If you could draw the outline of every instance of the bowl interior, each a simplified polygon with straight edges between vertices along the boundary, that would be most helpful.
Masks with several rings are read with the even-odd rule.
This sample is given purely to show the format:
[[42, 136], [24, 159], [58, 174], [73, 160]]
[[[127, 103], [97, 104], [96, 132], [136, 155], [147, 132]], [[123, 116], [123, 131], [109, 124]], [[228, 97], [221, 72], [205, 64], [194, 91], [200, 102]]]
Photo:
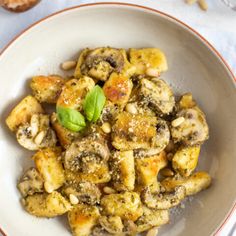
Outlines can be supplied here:
[[187, 28], [176, 21], [162, 14], [135, 7], [112, 5], [96, 5], [72, 9], [47, 19], [29, 30], [18, 38], [0, 57], [0, 76], [1, 80], [0, 93], [0, 105], [1, 119], [0, 142], [1, 153], [0, 158], [0, 185], [2, 189], [0, 196], [0, 225], [8, 235], [30, 236], [53, 235], [70, 235], [65, 218], [51, 219], [39, 219], [31, 216], [24, 212], [19, 203], [19, 194], [16, 188], [16, 183], [23, 170], [31, 164], [30, 157], [32, 153], [24, 150], [18, 145], [13, 135], [7, 130], [4, 120], [11, 109], [25, 94], [30, 92], [28, 88], [28, 80], [34, 74], [64, 74], [59, 68], [60, 63], [66, 60], [77, 58], [79, 50], [85, 47], [109, 46], [126, 48], [135, 47], [159, 47], [165, 52], [168, 60], [169, 70], [161, 76], [173, 87], [176, 94], [191, 92], [205, 113], [210, 127], [210, 139], [206, 142], [201, 151], [199, 169], [209, 171], [213, 178], [213, 184], [211, 188], [186, 201], [184, 209], [180, 208], [173, 210], [170, 224], [161, 228], [160, 235], [165, 236], [189, 235], [193, 236], [213, 234], [234, 203], [236, 196], [235, 180], [236, 176], [235, 168], [236, 164], [236, 127], [234, 123], [236, 116], [236, 100], [235, 85], [231, 75], [216, 54], [198, 37]]

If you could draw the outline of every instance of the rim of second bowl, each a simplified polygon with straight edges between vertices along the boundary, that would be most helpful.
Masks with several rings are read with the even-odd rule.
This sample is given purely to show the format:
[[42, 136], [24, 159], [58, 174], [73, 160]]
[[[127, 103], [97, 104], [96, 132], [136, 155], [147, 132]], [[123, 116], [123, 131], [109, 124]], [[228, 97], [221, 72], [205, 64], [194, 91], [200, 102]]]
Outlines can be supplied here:
[[[161, 15], [163, 17], [167, 18], [175, 23], [188, 30], [196, 37], [202, 41], [211, 51], [218, 58], [221, 63], [225, 68], [233, 81], [235, 82], [234, 84], [236, 85], [236, 76], [233, 72], [229, 65], [225, 60], [223, 57], [215, 47], [204, 37], [194, 29], [193, 28], [182, 21], [166, 13], [153, 8], [136, 4], [131, 3], [117, 2], [96, 2], [98, 3], [94, 3], [82, 4], [64, 9], [51, 14], [39, 20], [32, 24], [14, 37], [0, 52], [0, 58], [1, 58], [10, 46], [22, 36], [28, 32], [31, 28], [36, 27], [41, 24], [40, 23], [52, 18], [53, 17], [65, 12], [68, 12], [72, 10], [87, 7], [100, 6], [98, 5], [105, 6], [124, 6], [144, 10]], [[236, 198], [235, 201], [232, 207], [222, 221], [222, 222], [212, 234], [214, 236], [220, 235], [220, 234], [222, 230], [233, 214], [236, 209]], [[0, 226], [0, 232], [3, 236], [7, 236], [7, 235]]]

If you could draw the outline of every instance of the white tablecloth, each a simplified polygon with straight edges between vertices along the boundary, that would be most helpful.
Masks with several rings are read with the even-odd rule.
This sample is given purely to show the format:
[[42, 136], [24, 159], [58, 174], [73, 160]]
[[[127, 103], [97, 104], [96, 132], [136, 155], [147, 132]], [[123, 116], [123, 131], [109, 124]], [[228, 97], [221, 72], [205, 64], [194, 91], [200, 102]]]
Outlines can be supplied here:
[[[209, 4], [209, 10], [206, 12], [200, 10], [197, 5], [191, 6], [186, 5], [183, 0], [125, 0], [127, 1], [119, 0], [121, 2], [128, 2], [148, 6], [170, 14], [180, 19], [195, 29], [205, 37], [222, 55], [228, 63], [235, 74], [236, 74], [236, 11], [233, 11], [224, 5], [221, 0], [208, 0]], [[42, 0], [42, 2], [34, 8], [26, 12], [18, 14], [10, 13], [0, 8], [0, 50], [16, 35], [32, 23], [48, 15], [61, 9], [84, 3], [98, 2], [99, 1], [84, 0]], [[232, 232], [233, 225], [236, 224], [236, 211], [226, 225], [221, 233], [224, 236], [236, 236], [236, 231]], [[107, 0], [111, 2], [112, 0]]]

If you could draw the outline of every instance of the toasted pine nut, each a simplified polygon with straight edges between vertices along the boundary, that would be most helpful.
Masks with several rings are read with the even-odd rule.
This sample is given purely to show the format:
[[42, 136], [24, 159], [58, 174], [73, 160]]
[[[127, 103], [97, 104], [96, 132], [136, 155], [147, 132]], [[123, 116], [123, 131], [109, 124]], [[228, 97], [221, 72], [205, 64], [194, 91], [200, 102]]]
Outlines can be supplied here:
[[21, 198], [20, 201], [23, 206], [25, 206], [26, 202], [27, 201], [23, 198]]
[[162, 176], [166, 177], [170, 177], [174, 175], [174, 173], [171, 169], [167, 168], [165, 168], [160, 171], [160, 172]]
[[167, 155], [167, 159], [170, 161], [172, 161], [174, 155], [172, 154], [174, 153], [168, 153]]
[[44, 183], [44, 188], [47, 193], [52, 193], [54, 190], [52, 186], [47, 182]]
[[207, 11], [208, 7], [208, 5], [206, 1], [204, 0], [198, 0], [198, 3], [201, 9], [205, 11]]
[[132, 114], [137, 114], [137, 109], [135, 105], [131, 103], [128, 103], [125, 108], [127, 112], [128, 112]]
[[73, 194], [70, 194], [69, 197], [71, 204], [75, 205], [79, 203], [79, 201], [77, 197]]
[[103, 123], [103, 125], [101, 126], [101, 130], [102, 129], [104, 133], [110, 133], [111, 131], [111, 125], [107, 122]]
[[171, 125], [174, 127], [176, 127], [182, 124], [185, 120], [185, 118], [183, 117], [179, 117], [177, 118], [171, 122]]
[[156, 236], [158, 233], [158, 229], [159, 228], [155, 227], [151, 229], [147, 232], [146, 236]]
[[175, 146], [174, 147], [174, 143], [171, 139], [165, 149], [166, 152], [170, 152], [174, 150]]
[[198, 1], [196, 0], [186, 0], [186, 3], [191, 5], [192, 4], [196, 3]]
[[68, 71], [66, 70], [71, 70], [71, 69], [75, 68], [75, 67], [77, 63], [76, 61], [66, 61], [62, 63], [61, 66], [62, 69]]
[[146, 73], [146, 75], [153, 77], [158, 77], [160, 75], [158, 69], [152, 68], [147, 68]]
[[35, 144], [40, 145], [42, 142], [45, 136], [45, 132], [43, 131], [42, 131], [38, 133], [34, 140]]
[[112, 194], [117, 192], [112, 188], [107, 186], [103, 188], [103, 192], [108, 194]]
[[38, 116], [34, 114], [35, 115], [32, 115], [30, 122], [31, 130], [31, 134], [33, 137], [38, 133], [39, 123]]

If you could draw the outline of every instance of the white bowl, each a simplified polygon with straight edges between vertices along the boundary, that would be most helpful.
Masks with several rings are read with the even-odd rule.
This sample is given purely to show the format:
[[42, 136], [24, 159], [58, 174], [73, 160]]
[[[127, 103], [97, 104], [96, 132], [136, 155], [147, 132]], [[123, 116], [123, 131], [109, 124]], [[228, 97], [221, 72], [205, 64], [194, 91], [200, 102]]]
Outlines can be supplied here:
[[24, 168], [32, 164], [30, 160], [32, 153], [26, 151], [17, 144], [14, 137], [6, 127], [4, 120], [16, 102], [29, 91], [27, 83], [30, 77], [37, 74], [60, 73], [59, 64], [64, 61], [71, 58], [77, 58], [79, 49], [86, 47], [96, 47], [106, 45], [125, 48], [134, 47], [159, 47], [166, 53], [170, 70], [162, 76], [173, 86], [177, 94], [189, 91], [193, 93], [194, 97], [205, 112], [210, 128], [210, 138], [203, 147], [200, 159], [199, 169], [209, 171], [214, 180], [211, 188], [195, 196], [191, 201], [187, 201], [185, 209], [179, 209], [174, 211], [169, 225], [163, 227], [160, 232], [160, 236], [168, 235], [175, 236], [179, 235], [184, 236], [206, 236], [213, 235], [220, 231], [221, 227], [234, 205], [236, 197], [236, 124], [236, 93], [233, 75], [221, 57], [209, 43], [197, 33], [184, 24], [170, 16], [152, 9], [127, 4], [111, 3], [91, 4], [72, 8], [53, 15], [35, 24], [14, 40], [2, 53], [0, 57], [0, 76], [1, 80], [0, 93], [1, 127], [0, 134], [0, 184], [1, 188], [0, 197], [0, 226], [7, 235], [28, 236], [70, 235], [65, 219], [41, 219], [28, 215], [21, 207], [19, 201], [20, 196], [16, 188], [16, 183]]

